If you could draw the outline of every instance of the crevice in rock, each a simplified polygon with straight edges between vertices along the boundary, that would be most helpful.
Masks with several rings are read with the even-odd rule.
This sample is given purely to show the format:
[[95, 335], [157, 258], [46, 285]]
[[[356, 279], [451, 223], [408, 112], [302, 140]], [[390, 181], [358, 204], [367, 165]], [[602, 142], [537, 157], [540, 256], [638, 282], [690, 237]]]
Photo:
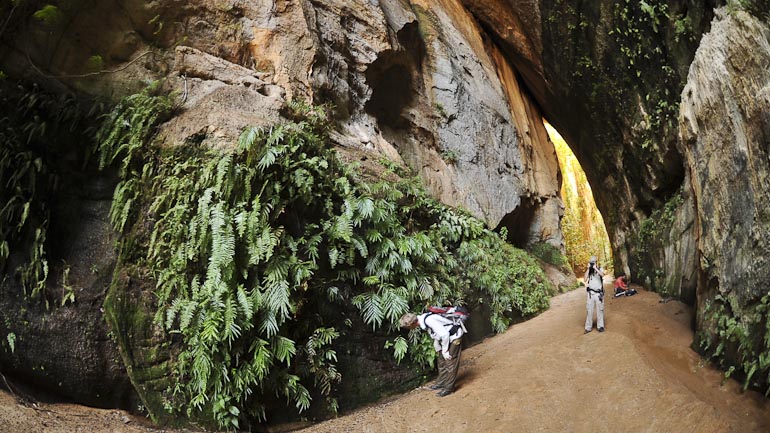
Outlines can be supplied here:
[[524, 197], [518, 207], [503, 217], [495, 230], [498, 231], [505, 227], [508, 232], [507, 241], [517, 247], [523, 249], [528, 245], [530, 238], [530, 228], [534, 222], [539, 205], [536, 201]]
[[397, 34], [398, 40], [402, 49], [383, 52], [368, 68], [366, 72], [366, 80], [372, 90], [372, 94], [365, 106], [365, 111], [377, 119], [381, 128], [385, 130], [389, 129], [394, 131], [407, 129], [411, 122], [406, 115], [407, 110], [415, 104], [415, 96], [419, 90], [418, 75], [425, 53], [425, 46], [419, 31], [417, 23], [413, 22], [405, 25]]

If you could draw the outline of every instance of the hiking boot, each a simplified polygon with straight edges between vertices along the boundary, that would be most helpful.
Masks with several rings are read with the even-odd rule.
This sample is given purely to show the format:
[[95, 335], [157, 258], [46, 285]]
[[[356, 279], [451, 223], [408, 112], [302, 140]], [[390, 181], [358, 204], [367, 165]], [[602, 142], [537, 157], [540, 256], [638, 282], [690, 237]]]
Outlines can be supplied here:
[[454, 390], [444, 389], [435, 395], [442, 397], [446, 396], [452, 393], [453, 391]]
[[444, 389], [444, 386], [438, 384], [435, 384], [428, 387], [430, 388], [428, 389], [433, 390], [437, 390]]
[[604, 332], [605, 330], [605, 328], [603, 327], [601, 327], [599, 328], [598, 329], [599, 332]]

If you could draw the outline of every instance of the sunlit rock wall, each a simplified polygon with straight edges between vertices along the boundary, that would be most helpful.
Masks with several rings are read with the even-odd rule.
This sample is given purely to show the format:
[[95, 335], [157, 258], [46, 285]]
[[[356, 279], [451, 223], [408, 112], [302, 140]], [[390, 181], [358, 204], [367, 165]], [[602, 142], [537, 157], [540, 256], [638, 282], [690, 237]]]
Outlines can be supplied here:
[[[607, 0], [588, 2], [556, 0], [464, 0], [465, 4], [515, 67], [548, 120], [568, 142], [584, 169], [607, 227], [612, 245], [615, 271], [630, 274], [632, 279], [643, 283], [651, 270], [631, 266], [632, 258], [640, 248], [636, 243], [636, 234], [644, 221], [678, 194], [686, 176], [683, 158], [677, 147], [677, 121], [679, 96], [686, 80], [688, 70], [701, 36], [709, 27], [714, 3], [685, 0], [641, 2]], [[675, 286], [694, 292], [694, 281], [679, 273]], [[640, 254], [656, 256], [656, 260], [666, 254], [660, 246]], [[665, 282], [652, 278], [652, 288], [662, 287]]]

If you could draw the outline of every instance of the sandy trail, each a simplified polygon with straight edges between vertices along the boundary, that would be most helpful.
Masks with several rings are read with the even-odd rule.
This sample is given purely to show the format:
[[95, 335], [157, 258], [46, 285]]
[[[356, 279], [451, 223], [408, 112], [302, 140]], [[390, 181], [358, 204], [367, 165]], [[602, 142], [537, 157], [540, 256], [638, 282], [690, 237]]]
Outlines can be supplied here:
[[[517, 325], [506, 332], [464, 351], [457, 392], [441, 399], [425, 387], [306, 429], [302, 433], [336, 432], [576, 432], [746, 433], [770, 431], [770, 401], [755, 392], [740, 392], [740, 385], [732, 380], [721, 386], [723, 374], [705, 363], [689, 347], [693, 338], [691, 309], [678, 302], [659, 303], [658, 294], [642, 291], [635, 297], [606, 299], [606, 332], [583, 334], [585, 292], [580, 289], [553, 298], [549, 311], [531, 320]], [[37, 409], [21, 406], [8, 394], [0, 392], [0, 432], [29, 432], [38, 433], [89, 432], [128, 433], [162, 431], [151, 427], [143, 420], [115, 410], [102, 410], [73, 405], [42, 405]]]
[[642, 291], [638, 296], [606, 299], [606, 332], [584, 334], [585, 292], [580, 289], [553, 298], [549, 311], [463, 352], [457, 392], [441, 399], [424, 387], [394, 399], [306, 429], [302, 433], [333, 432], [435, 432], [438, 424], [444, 432], [676, 432], [726, 432], [745, 433], [770, 431], [770, 401], [755, 392], [741, 393], [739, 384], [731, 380], [721, 387], [722, 374], [706, 364], [689, 346], [693, 339], [691, 309], [678, 302], [659, 303], [658, 294]]

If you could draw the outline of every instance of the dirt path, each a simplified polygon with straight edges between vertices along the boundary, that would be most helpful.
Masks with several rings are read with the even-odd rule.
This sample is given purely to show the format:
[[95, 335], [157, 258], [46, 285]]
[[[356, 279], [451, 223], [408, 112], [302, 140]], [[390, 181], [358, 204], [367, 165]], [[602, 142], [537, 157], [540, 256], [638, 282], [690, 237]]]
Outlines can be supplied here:
[[[149, 419], [133, 416], [122, 410], [99, 409], [73, 404], [48, 404], [44, 403], [28, 404], [19, 404], [14, 397], [5, 391], [0, 391], [0, 433], [162, 433], [167, 431], [151, 426]], [[182, 433], [186, 430], [174, 430], [173, 433]]]
[[732, 380], [720, 387], [722, 374], [704, 363], [689, 347], [693, 338], [690, 309], [679, 302], [660, 303], [658, 294], [641, 291], [639, 295], [626, 298], [609, 298], [606, 302], [606, 332], [584, 334], [585, 291], [576, 290], [553, 299], [551, 309], [537, 318], [521, 324], [464, 352], [457, 392], [441, 399], [426, 388], [420, 388], [400, 397], [306, 429], [302, 433], [337, 432], [435, 432], [438, 424], [447, 432], [650, 432], [745, 433], [770, 431], [770, 401], [753, 392], [740, 393], [740, 386]]
[[[369, 432], [374, 433], [401, 432], [608, 432], [745, 433], [770, 431], [770, 401], [753, 392], [740, 393], [740, 385], [732, 380], [720, 387], [722, 374], [708, 366], [689, 348], [692, 338], [690, 309], [679, 302], [659, 303], [659, 295], [642, 291], [637, 296], [626, 298], [609, 298], [606, 303], [606, 332], [583, 334], [585, 308], [584, 291], [577, 290], [552, 299], [551, 310], [464, 352], [457, 392], [445, 398], [436, 397], [433, 391], [423, 388], [304, 430], [303, 433]], [[145, 421], [115, 410], [101, 410], [72, 405], [44, 405], [37, 409], [17, 405], [9, 394], [0, 394], [0, 432], [60, 433], [69, 432], [143, 433], [161, 431], [148, 426]]]

